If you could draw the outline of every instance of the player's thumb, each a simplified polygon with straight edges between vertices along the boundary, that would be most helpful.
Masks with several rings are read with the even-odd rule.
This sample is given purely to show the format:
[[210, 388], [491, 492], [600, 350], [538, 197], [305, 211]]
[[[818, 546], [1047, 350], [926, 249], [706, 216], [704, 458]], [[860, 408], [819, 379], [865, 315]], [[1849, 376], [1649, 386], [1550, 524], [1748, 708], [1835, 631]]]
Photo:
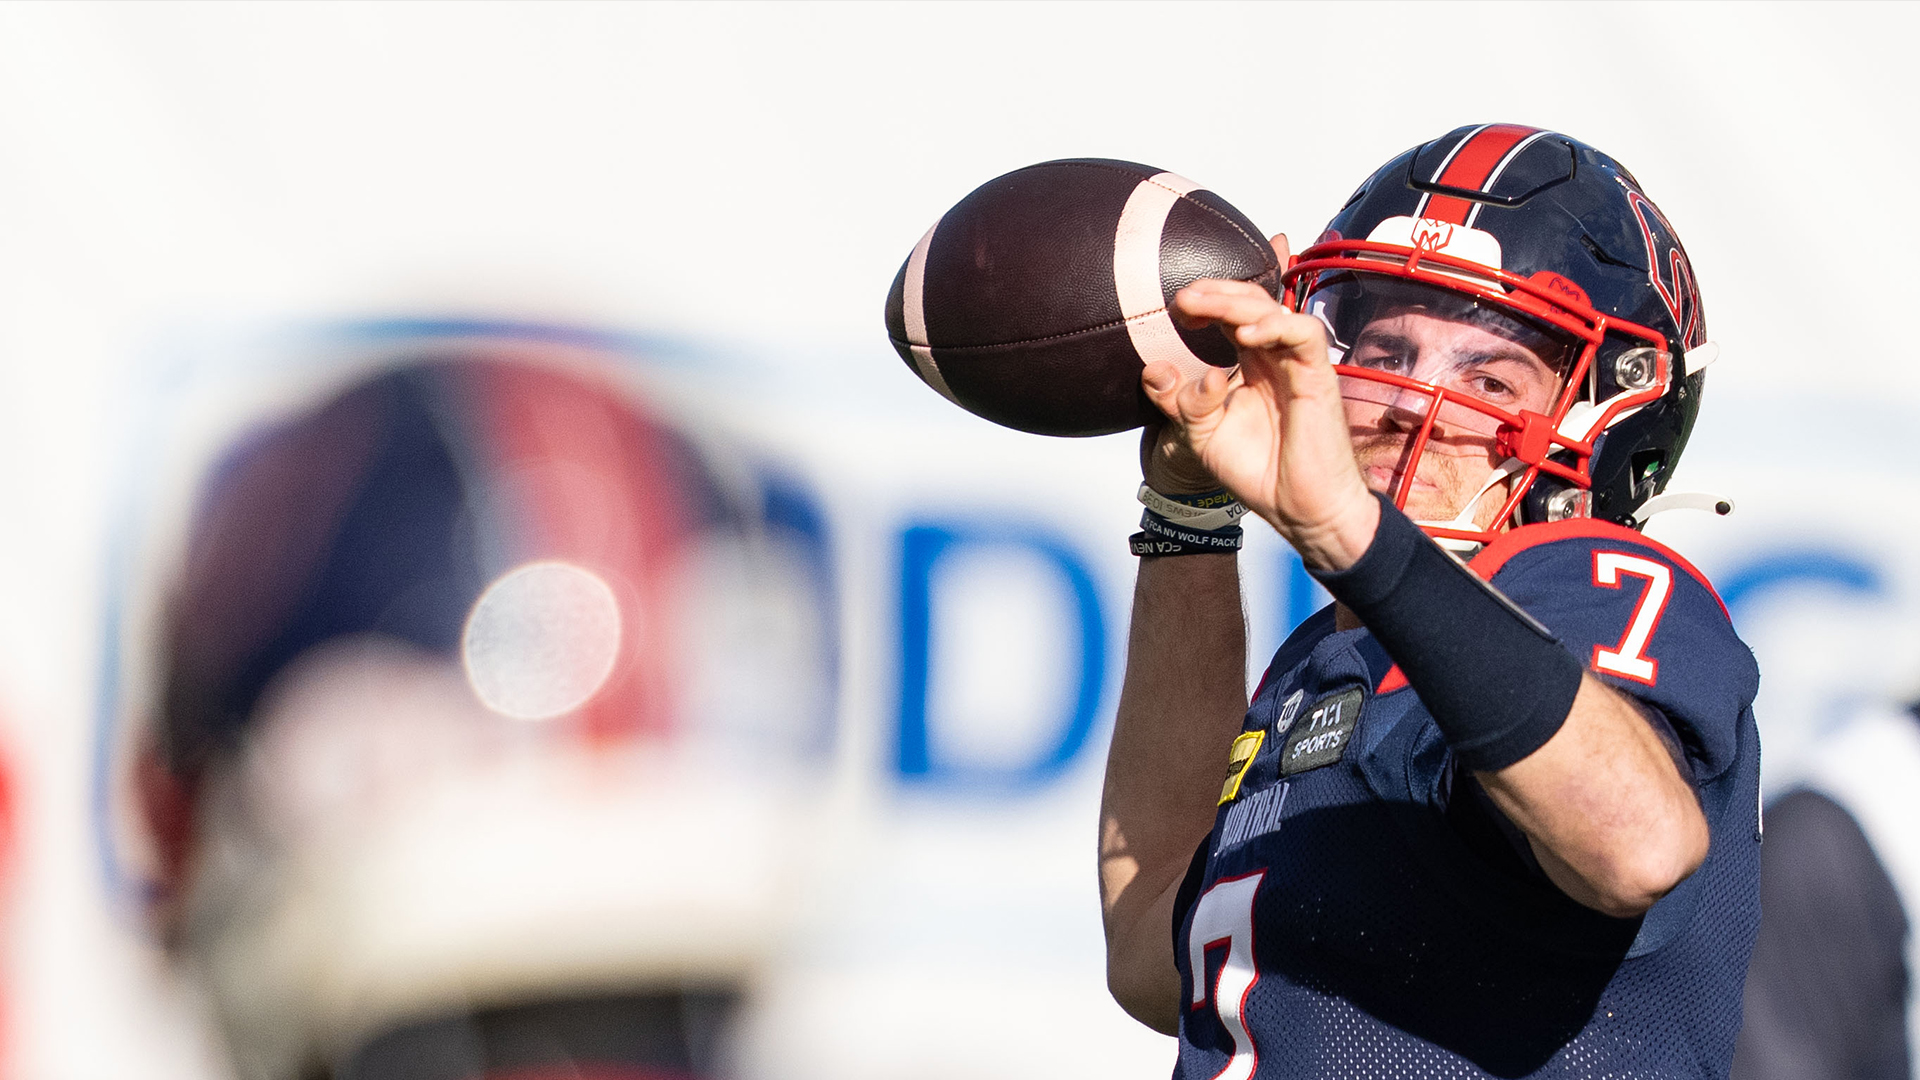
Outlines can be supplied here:
[[1175, 364], [1162, 360], [1148, 363], [1142, 371], [1142, 387], [1148, 398], [1168, 416], [1176, 420], [1180, 418], [1178, 398], [1181, 387], [1181, 374]]
[[1184, 423], [1191, 425], [1205, 420], [1220, 409], [1230, 391], [1232, 382], [1228, 373], [1218, 368], [1209, 367], [1198, 377], [1185, 380], [1178, 388], [1177, 400], [1178, 418]]

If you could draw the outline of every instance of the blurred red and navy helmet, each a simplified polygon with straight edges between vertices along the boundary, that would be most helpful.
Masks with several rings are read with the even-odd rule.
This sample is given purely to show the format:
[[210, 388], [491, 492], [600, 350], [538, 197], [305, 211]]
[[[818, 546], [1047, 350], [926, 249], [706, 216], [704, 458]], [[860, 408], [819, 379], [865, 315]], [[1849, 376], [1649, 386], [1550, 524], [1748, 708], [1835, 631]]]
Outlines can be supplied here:
[[[157, 629], [158, 691], [139, 783], [163, 883], [176, 886], [193, 854], [205, 778], [239, 755], [278, 679], [303, 659], [335, 643], [378, 640], [459, 666], [479, 704], [504, 717], [537, 721], [543, 737], [606, 750], [732, 734], [749, 742], [760, 757], [819, 753], [831, 738], [834, 619], [823, 522], [803, 489], [783, 474], [694, 438], [689, 424], [665, 421], [605, 369], [466, 347], [404, 358], [238, 440], [207, 474], [193, 512], [183, 561]], [[770, 561], [779, 563], [784, 610], [805, 609], [772, 658], [752, 655], [756, 616], [727, 610], [743, 593], [766, 592]]]
[[[1696, 416], [1704, 369], [1716, 350], [1707, 340], [1701, 299], [1691, 265], [1670, 225], [1623, 166], [1598, 150], [1558, 133], [1512, 124], [1465, 126], [1395, 157], [1360, 185], [1315, 244], [1303, 251], [1285, 273], [1287, 303], [1326, 322], [1349, 396], [1413, 398], [1419, 419], [1391, 492], [1403, 507], [1419, 460], [1436, 425], [1460, 416], [1485, 430], [1502, 460], [1495, 477], [1515, 477], [1491, 531], [1465, 520], [1421, 523], [1436, 538], [1486, 544], [1507, 521], [1524, 524], [1586, 515], [1628, 525], [1670, 479]], [[1448, 317], [1480, 322], [1513, 339], [1544, 343], [1561, 376], [1560, 391], [1548, 412], [1509, 412], [1457, 390], [1339, 362], [1368, 320], [1422, 292]]]
[[[103, 757], [119, 756], [131, 813], [107, 812], [104, 851], [112, 884], [138, 891], [174, 958], [196, 974], [242, 1077], [310, 1076], [318, 1063], [365, 1075], [403, 1075], [433, 1033], [520, 1030], [543, 1016], [592, 1035], [654, 1017], [659, 1038], [514, 1050], [499, 1060], [586, 1075], [652, 1076], [692, 1067], [699, 1017], [727, 1007], [779, 943], [818, 831], [836, 707], [837, 614], [825, 522], [810, 491], [699, 407], [712, 397], [641, 392], [647, 349], [563, 328], [429, 324], [296, 342], [312, 368], [264, 371], [256, 387], [206, 379], [206, 405], [188, 408], [155, 456], [181, 456], [179, 499], [164, 495], [109, 638], [109, 678]], [[254, 390], [281, 403], [270, 417], [230, 401]]]

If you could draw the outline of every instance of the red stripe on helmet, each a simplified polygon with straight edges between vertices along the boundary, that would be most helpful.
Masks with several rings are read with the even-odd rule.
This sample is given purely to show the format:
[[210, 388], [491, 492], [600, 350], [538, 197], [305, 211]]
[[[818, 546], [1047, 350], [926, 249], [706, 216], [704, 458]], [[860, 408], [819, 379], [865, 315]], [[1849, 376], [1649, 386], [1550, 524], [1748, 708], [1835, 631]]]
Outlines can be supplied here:
[[492, 472], [519, 503], [506, 509], [521, 545], [513, 560], [559, 559], [595, 573], [612, 586], [621, 608], [620, 659], [600, 690], [578, 710], [581, 731], [596, 745], [611, 745], [629, 736], [670, 732], [676, 688], [671, 682], [671, 659], [678, 644], [669, 570], [685, 539], [686, 497], [677, 485], [665, 432], [621, 397], [615, 385], [529, 365], [476, 364], [474, 377], [482, 389], [474, 398], [490, 446]]
[[[1466, 191], [1482, 191], [1499, 163], [1518, 143], [1541, 130], [1521, 125], [1497, 124], [1488, 126], [1470, 136], [1449, 158], [1442, 171], [1431, 180], [1437, 185]], [[1432, 194], [1421, 216], [1430, 219], [1464, 225], [1473, 206], [1469, 200], [1448, 195]]]
[[1424, 218], [1463, 226], [1473, 204], [1466, 200], [1450, 196], [1431, 195], [1424, 210], [1419, 215]]

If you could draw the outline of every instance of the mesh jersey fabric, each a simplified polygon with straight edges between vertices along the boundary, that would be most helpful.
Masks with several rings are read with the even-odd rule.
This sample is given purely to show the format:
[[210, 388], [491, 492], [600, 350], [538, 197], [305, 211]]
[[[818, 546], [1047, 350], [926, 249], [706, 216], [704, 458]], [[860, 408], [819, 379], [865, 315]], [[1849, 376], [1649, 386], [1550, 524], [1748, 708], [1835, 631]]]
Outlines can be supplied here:
[[[1591, 667], [1602, 651], [1655, 664], [1650, 681], [1595, 671], [1669, 720], [1712, 830], [1709, 854], [1700, 868], [1640, 919], [1616, 920], [1576, 904], [1524, 864], [1462, 834], [1452, 755], [1413, 689], [1406, 687], [1383, 648], [1363, 629], [1335, 632], [1330, 608], [1305, 623], [1278, 651], [1242, 727], [1262, 738], [1233, 799], [1225, 803], [1173, 918], [1184, 1005], [1175, 1080], [1312, 1077], [1322, 1080], [1482, 1077], [1725, 1077], [1740, 1023], [1741, 988], [1758, 921], [1758, 739], [1751, 708], [1759, 673], [1709, 584], [1683, 559], [1629, 530], [1582, 520], [1517, 529], [1481, 554], [1473, 565]], [[1335, 761], [1282, 774], [1283, 760], [1336, 703], [1357, 698], [1358, 714]], [[1639, 571], [1602, 584], [1606, 564]]]

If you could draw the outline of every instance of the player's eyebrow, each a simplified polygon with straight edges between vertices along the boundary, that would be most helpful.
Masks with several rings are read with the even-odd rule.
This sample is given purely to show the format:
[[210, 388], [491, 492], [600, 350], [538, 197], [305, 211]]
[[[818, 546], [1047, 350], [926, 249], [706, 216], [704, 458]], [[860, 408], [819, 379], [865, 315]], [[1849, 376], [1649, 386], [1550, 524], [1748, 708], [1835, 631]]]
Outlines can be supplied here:
[[[1532, 351], [1515, 342], [1488, 348], [1470, 349], [1452, 354], [1446, 361], [1453, 370], [1462, 371], [1478, 366], [1498, 364], [1517, 364], [1529, 369], [1547, 383], [1557, 386], [1560, 375], [1556, 369]], [[1377, 324], [1361, 330], [1353, 347], [1354, 352], [1371, 347], [1397, 357], [1420, 352], [1419, 343], [1413, 336], [1390, 329], [1376, 329]]]
[[[1450, 361], [1450, 366], [1458, 373], [1478, 367], [1507, 365], [1521, 367], [1531, 379], [1535, 379], [1550, 392], [1557, 392], [1561, 382], [1561, 374], [1534, 353], [1518, 345], [1481, 350], [1471, 350], [1457, 354]], [[1515, 377], [1516, 382], [1523, 381]]]
[[1486, 350], [1471, 351], [1456, 355], [1453, 362], [1458, 366], [1466, 366], [1507, 362], [1518, 363], [1537, 368], [1549, 375], [1553, 374], [1552, 368], [1534, 353], [1516, 345], [1511, 347]]
[[1394, 351], [1410, 351], [1416, 349], [1416, 344], [1410, 336], [1389, 330], [1379, 330], [1369, 327], [1362, 330], [1355, 343], [1355, 350], [1365, 346], [1374, 346]]

